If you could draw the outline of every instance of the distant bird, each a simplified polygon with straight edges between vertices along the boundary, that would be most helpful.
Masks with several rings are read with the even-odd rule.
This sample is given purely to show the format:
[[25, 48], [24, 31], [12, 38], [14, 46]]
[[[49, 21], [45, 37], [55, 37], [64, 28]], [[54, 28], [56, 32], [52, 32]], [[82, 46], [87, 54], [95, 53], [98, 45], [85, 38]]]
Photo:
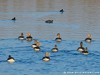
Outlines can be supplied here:
[[88, 50], [86, 46], [86, 49], [84, 51], [80, 52], [85, 55], [88, 55]]
[[46, 62], [50, 61], [49, 52], [46, 52], [44, 57], [41, 59]]
[[15, 60], [10, 54], [7, 60], [9, 63], [14, 63], [15, 61]]
[[85, 50], [85, 48], [83, 46], [83, 42], [80, 42], [80, 47], [76, 50], [80, 52], [81, 52]]
[[61, 14], [63, 14], [64, 10], [62, 9], [60, 10]]
[[17, 19], [15, 17], [10, 20], [16, 21], [15, 20]]
[[24, 34], [22, 32], [18, 38], [20, 40], [24, 40], [25, 38], [24, 39]]
[[28, 31], [26, 39], [28, 41], [32, 41], [33, 39], [30, 33]]
[[41, 51], [40, 50], [40, 47], [38, 46], [33, 49], [37, 52]]
[[53, 20], [46, 20], [45, 23], [53, 23]]
[[34, 48], [38, 46], [36, 45], [38, 41], [36, 40], [34, 40], [34, 44], [32, 44], [32, 48]]
[[56, 44], [55, 46], [52, 50], [52, 52], [58, 52], [58, 49]]
[[34, 40], [34, 44], [32, 44], [32, 47], [36, 52], [40, 51], [40, 45], [41, 43], [36, 40]]
[[84, 40], [89, 43], [92, 41], [92, 37], [91, 34], [88, 34], [86, 39]]
[[37, 42], [36, 44], [36, 48], [35, 46], [34, 49], [36, 52], [40, 51], [40, 42]]
[[54, 40], [57, 42], [61, 42], [62, 40], [60, 36], [60, 33], [57, 33], [57, 38]]

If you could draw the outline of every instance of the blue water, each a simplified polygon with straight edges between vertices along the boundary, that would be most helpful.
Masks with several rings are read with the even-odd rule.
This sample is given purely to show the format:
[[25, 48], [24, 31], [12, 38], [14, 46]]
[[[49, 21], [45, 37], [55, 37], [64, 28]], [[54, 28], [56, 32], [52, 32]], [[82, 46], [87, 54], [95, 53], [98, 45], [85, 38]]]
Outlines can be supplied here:
[[[40, 75], [44, 74], [57, 75], [55, 74], [61, 75], [66, 74], [64, 75], [68, 74], [67, 72], [94, 72], [89, 74], [97, 75], [97, 74], [99, 75], [99, 73], [94, 73], [100, 71], [100, 53], [99, 48], [100, 41], [98, 41], [94, 40], [90, 45], [90, 43], [86, 43], [83, 41], [85, 47], [88, 47], [89, 53], [88, 55], [84, 55], [78, 52], [77, 49], [81, 40], [64, 40], [60, 43], [58, 43], [53, 40], [38, 40], [42, 43], [41, 47], [41, 51], [39, 52], [35, 52], [31, 46], [33, 44], [33, 40], [32, 42], [27, 42], [26, 40], [22, 41], [21, 41], [16, 38], [11, 38], [7, 39], [0, 39], [0, 69], [0, 75], [23, 75], [40, 74]], [[45, 52], [50, 52], [50, 58], [51, 58], [50, 62], [46, 62], [42, 61], [42, 57], [44, 56]], [[10, 64], [6, 61], [8, 57], [8, 55], [12, 55], [15, 58], [16, 62], [12, 64]], [[59, 49], [60, 50], [56, 53], [52, 53], [51, 50], [54, 46], [56, 43]], [[76, 74], [74, 73], [68, 73], [71, 74]], [[81, 75], [85, 73], [81, 73], [80, 73]], [[89, 73], [86, 73], [87, 74]]]
[[[100, 5], [100, 1], [98, 0], [53, 0], [55, 1], [47, 0], [0, 0], [0, 75], [100, 75], [100, 24], [100, 11], [99, 9]], [[25, 37], [27, 32], [30, 32], [34, 40], [35, 39], [36, 39], [41, 42], [41, 51], [39, 52], [35, 52], [31, 46], [34, 42], [33, 41], [29, 42], [25, 40], [21, 41], [22, 40], [18, 40], [18, 36], [23, 32]], [[81, 40], [82, 42], [83, 40], [83, 45], [88, 48], [89, 53], [88, 55], [84, 55], [77, 51], [77, 49], [80, 45]], [[44, 56], [45, 52], [50, 52], [50, 56], [51, 60], [47, 62], [42, 61], [42, 57]], [[93, 41], [90, 43], [86, 43], [84, 40], [89, 32], [92, 36]], [[61, 33], [62, 42], [60, 43], [55, 42], [55, 40], [57, 33]], [[7, 62], [8, 55], [10, 55], [15, 58], [15, 63], [11, 64]], [[56, 53], [52, 53], [51, 50], [54, 47], [55, 43], [58, 47], [59, 51]], [[49, 19], [55, 21], [51, 24], [45, 23], [45, 21]], [[62, 14], [58, 11], [63, 8], [64, 9], [64, 13]], [[14, 21], [10, 20], [14, 17], [16, 17], [16, 21]]]
[[[56, 16], [63, 16], [67, 14], [61, 14], [58, 12], [34, 12], [32, 13], [36, 15], [31, 15], [33, 14], [29, 12], [22, 14], [24, 13], [18, 12], [20, 13], [15, 13], [16, 16], [17, 14], [17, 20], [14, 22], [9, 19], [1, 19], [0, 22], [0, 65], [0, 75], [29, 75], [33, 74], [42, 75], [62, 75], [71, 75], [75, 74], [80, 75], [99, 75], [100, 73], [100, 45], [99, 47], [100, 42], [98, 32], [98, 30], [95, 31], [95, 32], [91, 29], [95, 27], [91, 27], [87, 32], [87, 28], [84, 30], [80, 29], [85, 27], [84, 26], [76, 24], [72, 24], [68, 25], [67, 23], [63, 22], [57, 20], [58, 17]], [[39, 52], [35, 52], [31, 46], [34, 42], [33, 41], [29, 42], [25, 40], [22, 41], [18, 40], [18, 36], [19, 36], [21, 32], [23, 32], [25, 37], [26, 37], [26, 33], [29, 32], [32, 34], [33, 38], [34, 39], [38, 39], [41, 43], [41, 51]], [[83, 41], [84, 47], [87, 47], [89, 51], [89, 53], [88, 55], [84, 55], [78, 52], [77, 49], [78, 48], [81, 41]], [[94, 37], [92, 42], [90, 43], [86, 43], [84, 40], [88, 31], [91, 32], [93, 36]], [[46, 62], [42, 61], [42, 57], [44, 56], [45, 52], [50, 52], [50, 58], [51, 58], [50, 62]], [[63, 39], [61, 43], [59, 43], [55, 42], [56, 35], [59, 31], [61, 34], [62, 39]], [[16, 62], [12, 64], [9, 64], [7, 61], [8, 55], [12, 55], [15, 59]], [[54, 19], [54, 23], [52, 24], [47, 24], [44, 22], [46, 17], [50, 17]], [[59, 51], [56, 53], [52, 53], [51, 50], [54, 47], [55, 43], [58, 47]], [[9, 16], [14, 15], [12, 14], [6, 13]], [[0, 13], [3, 15], [6, 14], [4, 13]]]

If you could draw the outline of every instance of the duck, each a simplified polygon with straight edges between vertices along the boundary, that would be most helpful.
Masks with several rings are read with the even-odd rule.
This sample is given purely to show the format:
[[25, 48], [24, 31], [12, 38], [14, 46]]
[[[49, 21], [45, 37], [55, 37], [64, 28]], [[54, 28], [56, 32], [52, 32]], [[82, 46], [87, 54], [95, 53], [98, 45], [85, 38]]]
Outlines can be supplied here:
[[41, 51], [40, 50], [40, 47], [38, 46], [33, 49], [37, 52]]
[[37, 42], [36, 45], [33, 45], [37, 47], [34, 47], [34, 49], [36, 52], [40, 51], [40, 42]]
[[15, 60], [10, 54], [7, 60], [9, 63], [14, 63], [15, 61]]
[[25, 38], [24, 39], [24, 34], [22, 32], [18, 38], [20, 40], [24, 40]]
[[81, 52], [85, 50], [85, 48], [83, 46], [83, 42], [80, 42], [80, 47], [76, 50], [80, 52]]
[[44, 57], [41, 59], [46, 62], [50, 61], [49, 52], [46, 52]]
[[57, 42], [61, 42], [62, 40], [60, 36], [60, 33], [57, 33], [57, 38], [54, 40]]
[[10, 20], [16, 21], [15, 20], [17, 19], [15, 17]]
[[90, 34], [88, 34], [86, 39], [85, 40], [86, 42], [91, 43], [92, 39], [92, 35]]
[[32, 48], [38, 47], [36, 45], [38, 41], [36, 40], [34, 40], [34, 44], [32, 44]]
[[88, 50], [86, 46], [86, 48], [83, 52], [82, 50], [82, 54], [87, 55], [88, 55]]
[[58, 52], [58, 49], [56, 44], [52, 50], [52, 52]]
[[28, 31], [26, 39], [28, 41], [32, 41], [33, 38], [32, 37], [30, 33]]
[[53, 20], [46, 20], [45, 23], [53, 23]]
[[60, 13], [63, 14], [64, 10], [62, 9], [58, 12], [62, 12]]

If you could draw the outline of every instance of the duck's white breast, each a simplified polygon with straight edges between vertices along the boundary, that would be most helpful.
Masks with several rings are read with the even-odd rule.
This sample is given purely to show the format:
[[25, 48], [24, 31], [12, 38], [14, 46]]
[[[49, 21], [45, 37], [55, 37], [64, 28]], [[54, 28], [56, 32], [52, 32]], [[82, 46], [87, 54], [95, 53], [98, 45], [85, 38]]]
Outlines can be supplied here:
[[38, 47], [34, 44], [32, 44], [32, 46], [33, 48]]
[[52, 49], [52, 52], [57, 52], [59, 50], [55, 49]]
[[85, 51], [81, 48], [79, 48], [78, 51], [80, 52]]
[[9, 59], [8, 62], [10, 63], [14, 63], [16, 61], [13, 59]]
[[51, 60], [48, 58], [44, 58], [43, 60], [47, 62], [47, 61]]

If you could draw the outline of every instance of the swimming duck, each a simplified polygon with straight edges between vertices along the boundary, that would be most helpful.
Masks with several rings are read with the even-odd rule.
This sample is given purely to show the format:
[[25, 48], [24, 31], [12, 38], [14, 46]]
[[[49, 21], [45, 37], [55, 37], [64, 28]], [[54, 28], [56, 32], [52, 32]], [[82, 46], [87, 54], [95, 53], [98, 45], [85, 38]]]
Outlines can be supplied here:
[[49, 52], [46, 52], [44, 57], [41, 59], [46, 62], [50, 61]]
[[10, 20], [16, 21], [15, 20], [17, 19], [15, 17]]
[[55, 46], [52, 50], [52, 52], [58, 52], [58, 49], [56, 44]]
[[62, 9], [58, 12], [61, 12], [63, 15], [64, 10]]
[[10, 54], [7, 60], [9, 63], [14, 63], [15, 61], [15, 60]]
[[84, 40], [89, 43], [92, 41], [92, 37], [91, 34], [88, 34], [86, 39]]
[[83, 46], [83, 42], [80, 42], [80, 46], [77, 50], [80, 52], [84, 51], [85, 49]]
[[53, 20], [46, 20], [45, 23], [53, 23]]
[[55, 41], [59, 42], [63, 41], [62, 40], [60, 36], [60, 33], [58, 33], [57, 35], [57, 39], [56, 37]]
[[38, 41], [36, 40], [34, 40], [34, 44], [32, 44], [32, 47], [35, 48]]
[[36, 40], [34, 40], [34, 44], [32, 44], [33, 49], [34, 48], [41, 45], [41, 43]]
[[28, 31], [26, 39], [28, 41], [32, 41], [32, 37], [30, 33]]
[[24, 40], [25, 39], [23, 34], [22, 32], [18, 38], [20, 40]]
[[35, 46], [37, 47], [34, 47], [34, 50], [38, 52], [39, 50], [40, 52], [40, 42], [37, 42]]
[[86, 48], [83, 52], [82, 50], [82, 54], [87, 55], [88, 55], [88, 50], [86, 46]]
[[33, 49], [37, 52], [40, 51], [40, 47], [38, 46]]

